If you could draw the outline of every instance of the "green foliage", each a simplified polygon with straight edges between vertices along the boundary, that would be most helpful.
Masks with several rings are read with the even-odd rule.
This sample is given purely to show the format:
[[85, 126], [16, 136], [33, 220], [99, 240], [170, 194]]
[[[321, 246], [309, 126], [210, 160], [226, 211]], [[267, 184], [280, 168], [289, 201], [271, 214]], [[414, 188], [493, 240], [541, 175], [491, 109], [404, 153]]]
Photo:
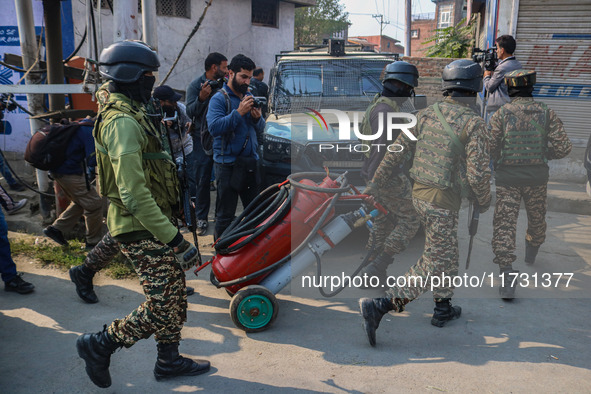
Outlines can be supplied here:
[[296, 9], [295, 14], [294, 43], [295, 49], [301, 45], [308, 45], [321, 44], [323, 39], [331, 35], [331, 33], [341, 31], [347, 28], [348, 24], [348, 13], [344, 11], [344, 7], [339, 2], [339, 0], [316, 0], [316, 6], [308, 7], [301, 7]]
[[475, 20], [474, 16], [468, 24], [465, 17], [457, 25], [435, 30], [435, 35], [431, 38], [423, 42], [424, 44], [429, 43], [435, 43], [431, 46], [429, 46], [425, 56], [431, 57], [452, 58], [465, 58], [470, 56], [469, 50], [474, 44], [475, 24]]
[[[21, 239], [19, 240], [10, 242], [11, 252], [13, 256], [24, 255], [37, 260], [44, 265], [54, 265], [65, 269], [82, 264], [86, 256], [87, 252], [84, 248], [84, 244], [79, 241], [74, 240], [69, 242], [69, 246], [58, 246], [48, 243], [43, 243], [35, 244], [33, 239]], [[117, 279], [128, 277], [136, 273], [130, 263], [119, 253], [109, 264], [105, 270], [107, 274]]]

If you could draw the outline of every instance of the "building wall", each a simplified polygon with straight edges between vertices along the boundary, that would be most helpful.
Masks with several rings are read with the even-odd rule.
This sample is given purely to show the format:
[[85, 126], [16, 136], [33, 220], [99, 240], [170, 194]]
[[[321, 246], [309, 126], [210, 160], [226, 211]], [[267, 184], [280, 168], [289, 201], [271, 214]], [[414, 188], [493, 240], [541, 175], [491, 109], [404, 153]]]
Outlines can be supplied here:
[[433, 19], [428, 19], [426, 20], [417, 20], [411, 22], [411, 30], [419, 30], [418, 35], [419, 34], [417, 38], [411, 38], [411, 50], [410, 54], [414, 57], [420, 57], [424, 56], [428, 47], [434, 43], [423, 44], [423, 42], [432, 37], [434, 34], [436, 27], [436, 21]]
[[[202, 24], [187, 46], [166, 84], [178, 90], [185, 90], [189, 83], [204, 72], [204, 60], [210, 52], [219, 52], [225, 55], [229, 60], [238, 53], [248, 56], [260, 67], [264, 68], [266, 79], [275, 60], [274, 55], [282, 51], [293, 49], [295, 8], [294, 4], [281, 1], [279, 7], [278, 28], [255, 26], [251, 25], [251, 1], [215, 0], [208, 10]], [[161, 64], [158, 77], [162, 79], [168, 72], [188, 36], [203, 12], [204, 2], [200, 0], [191, 0], [191, 18], [157, 16], [158, 51]], [[72, 2], [76, 45], [79, 43], [84, 31], [85, 21], [85, 4], [81, 2]], [[113, 17], [108, 9], [102, 10], [102, 35], [104, 48], [114, 42]], [[141, 14], [137, 15], [140, 35], [142, 30]], [[78, 53], [82, 56], [86, 56], [86, 43]]]
[[442, 80], [441, 75], [444, 67], [448, 64], [457, 59], [447, 58], [419, 57], [415, 56], [408, 57], [404, 57], [401, 59], [417, 66], [419, 74], [419, 84], [415, 91], [416, 95], [427, 95], [429, 105], [442, 98], [441, 85]]
[[399, 41], [387, 36], [382, 36], [381, 42], [382, 46], [380, 49], [380, 38], [379, 34], [374, 36], [358, 36], [358, 38], [364, 39], [371, 43], [376, 45], [375, 50], [379, 52], [401, 53], [400, 54], [404, 53], [404, 48], [397, 44]]

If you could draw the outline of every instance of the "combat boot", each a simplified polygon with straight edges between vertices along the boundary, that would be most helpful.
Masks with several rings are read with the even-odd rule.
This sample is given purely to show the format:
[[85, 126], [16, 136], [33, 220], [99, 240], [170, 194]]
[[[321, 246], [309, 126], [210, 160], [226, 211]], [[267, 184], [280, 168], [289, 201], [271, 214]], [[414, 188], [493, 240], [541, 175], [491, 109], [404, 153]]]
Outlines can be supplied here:
[[107, 331], [107, 327], [105, 324], [103, 331], [93, 334], [86, 333], [78, 337], [76, 345], [79, 356], [86, 362], [86, 372], [93, 383], [99, 387], [104, 388], [111, 386], [111, 379], [109, 371], [110, 361], [111, 354], [118, 348], [122, 347], [122, 345], [109, 337]]
[[363, 298], [359, 300], [360, 313], [364, 319], [364, 328], [371, 346], [375, 347], [376, 343], [376, 331], [379, 326], [381, 320], [385, 314], [395, 309], [394, 305], [391, 299], [387, 298]]
[[525, 263], [528, 265], [532, 265], [536, 262], [535, 261], [539, 248], [539, 246], [533, 246], [527, 241], [526, 240], [526, 244]]
[[511, 267], [501, 270], [501, 284], [499, 288], [499, 294], [502, 299], [506, 301], [511, 301], [514, 297], [517, 284], [519, 279], [515, 274], [518, 275], [519, 271], [517, 270], [513, 270]]
[[380, 284], [378, 287], [385, 284], [386, 280], [388, 266], [393, 262], [393, 258], [386, 253], [382, 252], [371, 262], [362, 269], [357, 275], [362, 278], [366, 275], [368, 279], [366, 284], [364, 280], [364, 284], [360, 287], [366, 289], [371, 288], [368, 283], [370, 278], [374, 276], [379, 278]]
[[449, 298], [447, 299], [443, 299], [440, 301], [436, 302], [436, 305], [434, 309], [434, 313], [431, 320], [431, 324], [437, 327], [443, 327], [448, 321], [456, 319], [461, 316], [461, 307], [457, 306], [452, 306]]
[[195, 376], [206, 372], [210, 370], [210, 362], [206, 360], [197, 360], [195, 361], [184, 357], [179, 354], [178, 350], [179, 342], [175, 343], [171, 343], [165, 344], [161, 343], [157, 343], [158, 355], [154, 370], [154, 375], [157, 381], [164, 379], [182, 376]]
[[97, 296], [93, 289], [93, 285], [92, 281], [95, 274], [96, 273], [83, 264], [78, 266], [73, 267], [69, 270], [69, 274], [72, 282], [76, 285], [76, 291], [78, 295], [81, 299], [87, 303], [96, 303], [99, 301]]

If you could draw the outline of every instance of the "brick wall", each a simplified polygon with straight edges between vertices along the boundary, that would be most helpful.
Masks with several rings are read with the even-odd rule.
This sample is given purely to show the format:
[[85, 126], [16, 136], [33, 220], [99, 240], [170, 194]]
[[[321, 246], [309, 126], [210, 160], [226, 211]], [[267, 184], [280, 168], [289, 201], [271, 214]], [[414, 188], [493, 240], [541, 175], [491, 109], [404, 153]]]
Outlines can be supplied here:
[[416, 30], [419, 37], [411, 37], [411, 56], [416, 57], [420, 57], [424, 56], [426, 51], [428, 47], [435, 43], [431, 43], [423, 44], [423, 42], [427, 40], [433, 36], [436, 25], [436, 21], [433, 19], [427, 19], [423, 20], [416, 20], [411, 22], [411, 30]]
[[401, 59], [415, 65], [419, 72], [419, 85], [415, 90], [416, 94], [421, 95], [426, 95], [428, 98], [428, 103], [429, 105], [438, 100], [442, 97], [441, 86], [441, 75], [444, 67], [448, 64], [457, 59], [449, 58], [413, 57], [404, 57]]

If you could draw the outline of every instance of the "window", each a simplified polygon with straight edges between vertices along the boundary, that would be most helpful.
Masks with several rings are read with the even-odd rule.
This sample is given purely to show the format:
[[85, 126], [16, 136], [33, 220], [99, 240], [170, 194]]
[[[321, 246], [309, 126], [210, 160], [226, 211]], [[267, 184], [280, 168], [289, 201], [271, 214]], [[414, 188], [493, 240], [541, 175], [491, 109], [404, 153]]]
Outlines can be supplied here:
[[162, 16], [180, 17], [189, 18], [191, 17], [190, 8], [190, 0], [156, 0], [156, 11], [157, 15]]
[[453, 11], [453, 5], [441, 5], [439, 8], [439, 18], [437, 28], [440, 29], [445, 28], [451, 26], [451, 15]]
[[411, 38], [419, 38], [419, 29], [414, 29], [416, 30], [411, 30]]
[[252, 10], [251, 23], [254, 25], [269, 27], [278, 27], [278, 0], [252, 0]]

